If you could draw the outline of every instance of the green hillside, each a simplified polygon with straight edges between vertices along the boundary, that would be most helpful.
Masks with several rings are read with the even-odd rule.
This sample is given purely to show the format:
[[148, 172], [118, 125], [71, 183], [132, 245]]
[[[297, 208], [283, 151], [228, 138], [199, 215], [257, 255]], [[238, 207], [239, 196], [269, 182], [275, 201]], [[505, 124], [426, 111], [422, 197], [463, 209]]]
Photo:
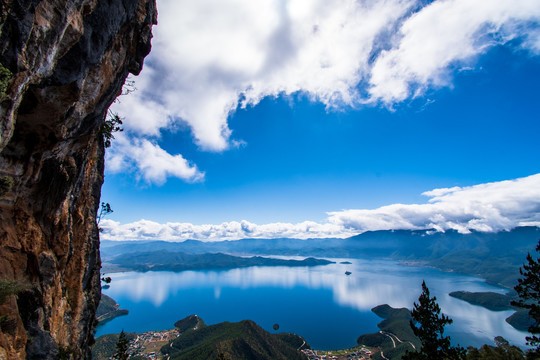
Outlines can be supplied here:
[[[250, 320], [246, 320], [236, 323], [227, 322], [200, 328], [196, 330], [187, 332], [176, 339], [169, 345], [163, 347], [161, 352], [170, 356], [170, 360], [214, 360], [220, 357], [225, 359], [244, 360], [284, 360], [307, 359], [304, 355], [294, 347], [298, 342], [300, 346], [304, 342], [300, 337], [293, 335], [282, 336], [273, 334], [267, 332]], [[292, 337], [298, 338], [293, 341]]]
[[[408, 350], [420, 347], [420, 343], [418, 339], [414, 334], [410, 326], [411, 315], [409, 310], [405, 308], [397, 309], [386, 305], [380, 305], [372, 309], [373, 312], [384, 320], [377, 325], [381, 331], [376, 333], [361, 335], [357, 340], [357, 344], [372, 347], [380, 347], [386, 358], [393, 360], [401, 359], [402, 355]], [[376, 355], [380, 358], [380, 353]]]
[[201, 328], [206, 327], [206, 325], [202, 319], [196, 315], [191, 315], [187, 317], [174, 323], [175, 328], [176, 328], [182, 333], [188, 330], [197, 330]]

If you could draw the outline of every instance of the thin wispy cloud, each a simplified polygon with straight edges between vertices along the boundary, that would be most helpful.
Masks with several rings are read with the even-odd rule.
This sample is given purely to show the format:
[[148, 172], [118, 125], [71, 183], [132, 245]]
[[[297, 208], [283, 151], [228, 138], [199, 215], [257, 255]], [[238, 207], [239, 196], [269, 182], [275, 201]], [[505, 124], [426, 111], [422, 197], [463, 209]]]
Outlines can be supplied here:
[[432, 190], [422, 193], [430, 199], [425, 204], [393, 204], [374, 209], [355, 209], [329, 213], [328, 221], [322, 224], [308, 221], [295, 224], [289, 223], [275, 223], [259, 225], [244, 220], [212, 225], [196, 225], [188, 223], [168, 223], [162, 224], [152, 221], [142, 220], [132, 223], [124, 224], [111, 220], [105, 219], [99, 224], [103, 231], [102, 238], [112, 240], [158, 240], [181, 241], [192, 239], [208, 241], [233, 240], [247, 238], [346, 238], [366, 231], [408, 229], [434, 229], [438, 231], [456, 230], [464, 234], [472, 230], [486, 232], [509, 230], [518, 226], [540, 226], [540, 173], [527, 177], [513, 180], [489, 183], [466, 187], [458, 187]]
[[[532, 54], [540, 53], [540, 3], [536, 0], [439, 0], [428, 3], [418, 0], [338, 0], [330, 2], [321, 0], [264, 0], [255, 2], [247, 0], [159, 0], [159, 24], [154, 30], [153, 49], [136, 84], [138, 90], [113, 107], [125, 119], [126, 137], [147, 139], [158, 147], [162, 131], [173, 131], [179, 127], [189, 128], [195, 143], [204, 151], [224, 151], [240, 141], [230, 129], [228, 119], [238, 107], [256, 105], [262, 98], [300, 93], [327, 106], [329, 111], [370, 106], [385, 106], [391, 108], [394, 104], [422, 95], [428, 90], [452, 85], [452, 72], [461, 68], [474, 68], [477, 58], [495, 46], [514, 41]], [[117, 157], [127, 156], [138, 145], [145, 142], [129, 140], [127, 145], [114, 145], [116, 151], [108, 155], [109, 163], [115, 163]], [[144, 163], [135, 161], [133, 170], [149, 181], [162, 181], [163, 177], [150, 174], [152, 168], [138, 166]], [[184, 171], [170, 171], [166, 175], [193, 181]]]

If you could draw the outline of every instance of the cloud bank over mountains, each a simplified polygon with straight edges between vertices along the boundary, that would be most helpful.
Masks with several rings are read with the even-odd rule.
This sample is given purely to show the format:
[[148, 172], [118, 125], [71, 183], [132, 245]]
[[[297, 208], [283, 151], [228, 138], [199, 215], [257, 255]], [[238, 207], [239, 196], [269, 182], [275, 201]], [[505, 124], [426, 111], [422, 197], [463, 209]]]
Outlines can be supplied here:
[[[495, 46], [513, 42], [514, 48], [527, 50], [532, 56], [540, 54], [540, 2], [536, 0], [438, 0], [431, 2], [420, 0], [337, 0], [330, 2], [322, 0], [262, 0], [254, 2], [247, 0], [159, 0], [159, 24], [154, 31], [153, 48], [142, 73], [136, 80], [136, 91], [114, 105], [113, 110], [125, 118], [125, 132], [119, 134], [107, 156], [107, 168], [110, 172], [131, 170], [147, 183], [161, 184], [170, 176], [191, 182], [204, 181], [204, 172], [180, 154], [169, 154], [160, 145], [161, 133], [188, 128], [200, 150], [219, 152], [242, 143], [229, 128], [228, 118], [237, 108], [255, 105], [265, 97], [285, 96], [299, 93], [325, 105], [329, 111], [381, 105], [390, 108], [397, 103], [422, 96], [429, 90], [452, 85], [453, 71], [474, 66], [479, 56]], [[355, 222], [351, 220], [340, 220], [354, 215], [348, 212], [346, 216], [330, 215], [339, 226]]]
[[343, 238], [355, 235], [366, 231], [408, 229], [434, 229], [438, 231], [456, 230], [464, 234], [472, 230], [487, 232], [506, 230], [519, 226], [540, 226], [540, 173], [526, 177], [505, 181], [481, 184], [473, 186], [436, 189], [422, 193], [430, 199], [425, 204], [395, 204], [373, 209], [346, 210], [328, 213], [328, 222], [321, 224], [309, 221], [295, 224], [289, 223], [275, 223], [259, 225], [244, 220], [223, 223], [218, 225], [197, 225], [186, 223], [171, 223], [161, 224], [153, 221], [141, 220], [127, 225], [104, 218], [99, 225], [103, 230], [102, 239], [111, 240], [157, 240], [182, 241], [190, 239], [206, 241], [235, 240], [245, 238], [298, 238], [302, 239], [336, 237]]

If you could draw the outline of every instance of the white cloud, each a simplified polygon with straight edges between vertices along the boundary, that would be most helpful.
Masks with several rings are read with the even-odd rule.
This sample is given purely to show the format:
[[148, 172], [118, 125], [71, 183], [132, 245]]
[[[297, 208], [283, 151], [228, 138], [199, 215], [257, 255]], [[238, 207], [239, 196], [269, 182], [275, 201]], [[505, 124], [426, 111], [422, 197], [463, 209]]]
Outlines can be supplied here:
[[100, 226], [103, 230], [102, 239], [109, 240], [151, 240], [156, 239], [174, 241], [181, 241], [193, 239], [208, 241], [235, 240], [245, 238], [295, 238], [304, 239], [311, 238], [344, 237], [352, 236], [356, 232], [344, 230], [341, 226], [333, 224], [320, 224], [308, 221], [296, 224], [286, 223], [275, 223], [260, 225], [248, 222], [244, 220], [239, 222], [233, 221], [215, 225], [208, 224], [204, 225], [196, 225], [188, 223], [175, 223], [171, 222], [163, 224], [146, 220], [142, 220], [124, 225], [110, 219], [105, 219], [100, 222]]
[[[451, 70], [472, 63], [477, 56], [496, 44], [502, 44], [518, 37], [526, 37], [532, 22], [536, 22], [535, 26], [537, 30], [540, 17], [540, 2], [533, 0], [441, 0], [433, 3], [408, 18], [401, 27], [394, 45], [391, 49], [383, 51], [377, 59], [371, 71], [369, 92], [372, 97], [390, 104], [401, 101], [413, 95], [419, 95], [429, 86], [447, 86], [451, 84]], [[537, 33], [529, 33], [526, 45], [536, 48], [539, 40]]]
[[125, 224], [106, 219], [101, 221], [100, 226], [104, 231], [101, 238], [111, 240], [150, 240], [155, 239], [175, 241], [183, 241], [189, 239], [208, 241], [233, 240], [245, 238], [327, 238], [334, 237], [343, 238], [367, 231], [405, 229], [435, 229], [442, 232], [451, 229], [466, 233], [472, 230], [487, 232], [509, 230], [518, 226], [538, 226], [540, 222], [540, 173], [527, 177], [513, 180], [489, 183], [466, 187], [455, 187], [447, 189], [435, 189], [422, 194], [430, 198], [426, 204], [395, 204], [372, 209], [347, 210], [328, 213], [329, 217], [327, 222], [322, 224], [309, 221], [295, 224], [289, 223], [275, 223], [259, 225], [244, 220], [223, 223], [218, 225], [196, 225], [188, 223], [169, 223], [163, 224], [146, 220]]
[[438, 0], [425, 5], [423, 0], [287, 0], [196, 0], [159, 0], [159, 25], [154, 28], [153, 47], [140, 77], [136, 79], [137, 90], [113, 107], [126, 119], [125, 127], [130, 136], [150, 138], [158, 145], [162, 130], [177, 129], [179, 125], [189, 127], [195, 143], [204, 151], [224, 151], [238, 142], [228, 125], [228, 118], [238, 106], [256, 105], [263, 97], [301, 93], [331, 109], [383, 104], [389, 107], [408, 98], [421, 95], [428, 89], [451, 85], [453, 69], [474, 68], [476, 58], [495, 45], [520, 37], [523, 47], [540, 54], [540, 1], [534, 0]]
[[197, 166], [190, 163], [180, 155], [171, 155], [160, 147], [146, 139], [133, 139], [120, 133], [116, 137], [114, 141], [115, 146], [107, 154], [106, 163], [108, 171], [117, 172], [128, 172], [136, 168], [143, 180], [147, 183], [163, 184], [168, 177], [176, 177], [184, 180], [188, 182], [196, 182], [204, 180], [204, 173], [198, 170]]
[[411, 229], [426, 229], [433, 228], [440, 231], [452, 229], [465, 233], [473, 230], [489, 232], [493, 231], [508, 230], [517, 226], [530, 225], [540, 222], [540, 173], [527, 177], [513, 180], [489, 183], [467, 187], [455, 187], [447, 189], [436, 189], [422, 194], [431, 198], [427, 204], [394, 204], [370, 210], [347, 210], [329, 213], [329, 221], [346, 229], [361, 232], [372, 230]]

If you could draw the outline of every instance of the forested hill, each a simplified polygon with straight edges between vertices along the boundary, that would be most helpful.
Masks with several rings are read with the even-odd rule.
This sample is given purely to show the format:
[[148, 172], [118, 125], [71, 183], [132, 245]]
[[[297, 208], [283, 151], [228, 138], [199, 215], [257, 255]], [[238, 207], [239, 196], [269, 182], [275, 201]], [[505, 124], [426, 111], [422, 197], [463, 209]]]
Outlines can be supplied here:
[[311, 258], [307, 258], [303, 260], [289, 260], [261, 257], [262, 256], [244, 257], [235, 256], [219, 253], [197, 254], [188, 254], [180, 252], [170, 252], [166, 250], [159, 251], [130, 253], [124, 255], [120, 255], [111, 260], [110, 263], [102, 265], [105, 272], [109, 269], [118, 270], [144, 271], [153, 270], [180, 271], [187, 270], [214, 269], [228, 269], [253, 266], [309, 266], [326, 265], [334, 262], [326, 260]]
[[196, 360], [217, 359], [221, 357], [226, 359], [245, 360], [303, 360], [308, 358], [296, 349], [300, 347], [309, 348], [300, 336], [289, 334], [273, 334], [269, 333], [249, 319], [235, 323], [225, 322], [205, 327], [201, 327], [196, 330], [188, 331], [161, 349], [162, 353], [168, 356], [172, 360]]

